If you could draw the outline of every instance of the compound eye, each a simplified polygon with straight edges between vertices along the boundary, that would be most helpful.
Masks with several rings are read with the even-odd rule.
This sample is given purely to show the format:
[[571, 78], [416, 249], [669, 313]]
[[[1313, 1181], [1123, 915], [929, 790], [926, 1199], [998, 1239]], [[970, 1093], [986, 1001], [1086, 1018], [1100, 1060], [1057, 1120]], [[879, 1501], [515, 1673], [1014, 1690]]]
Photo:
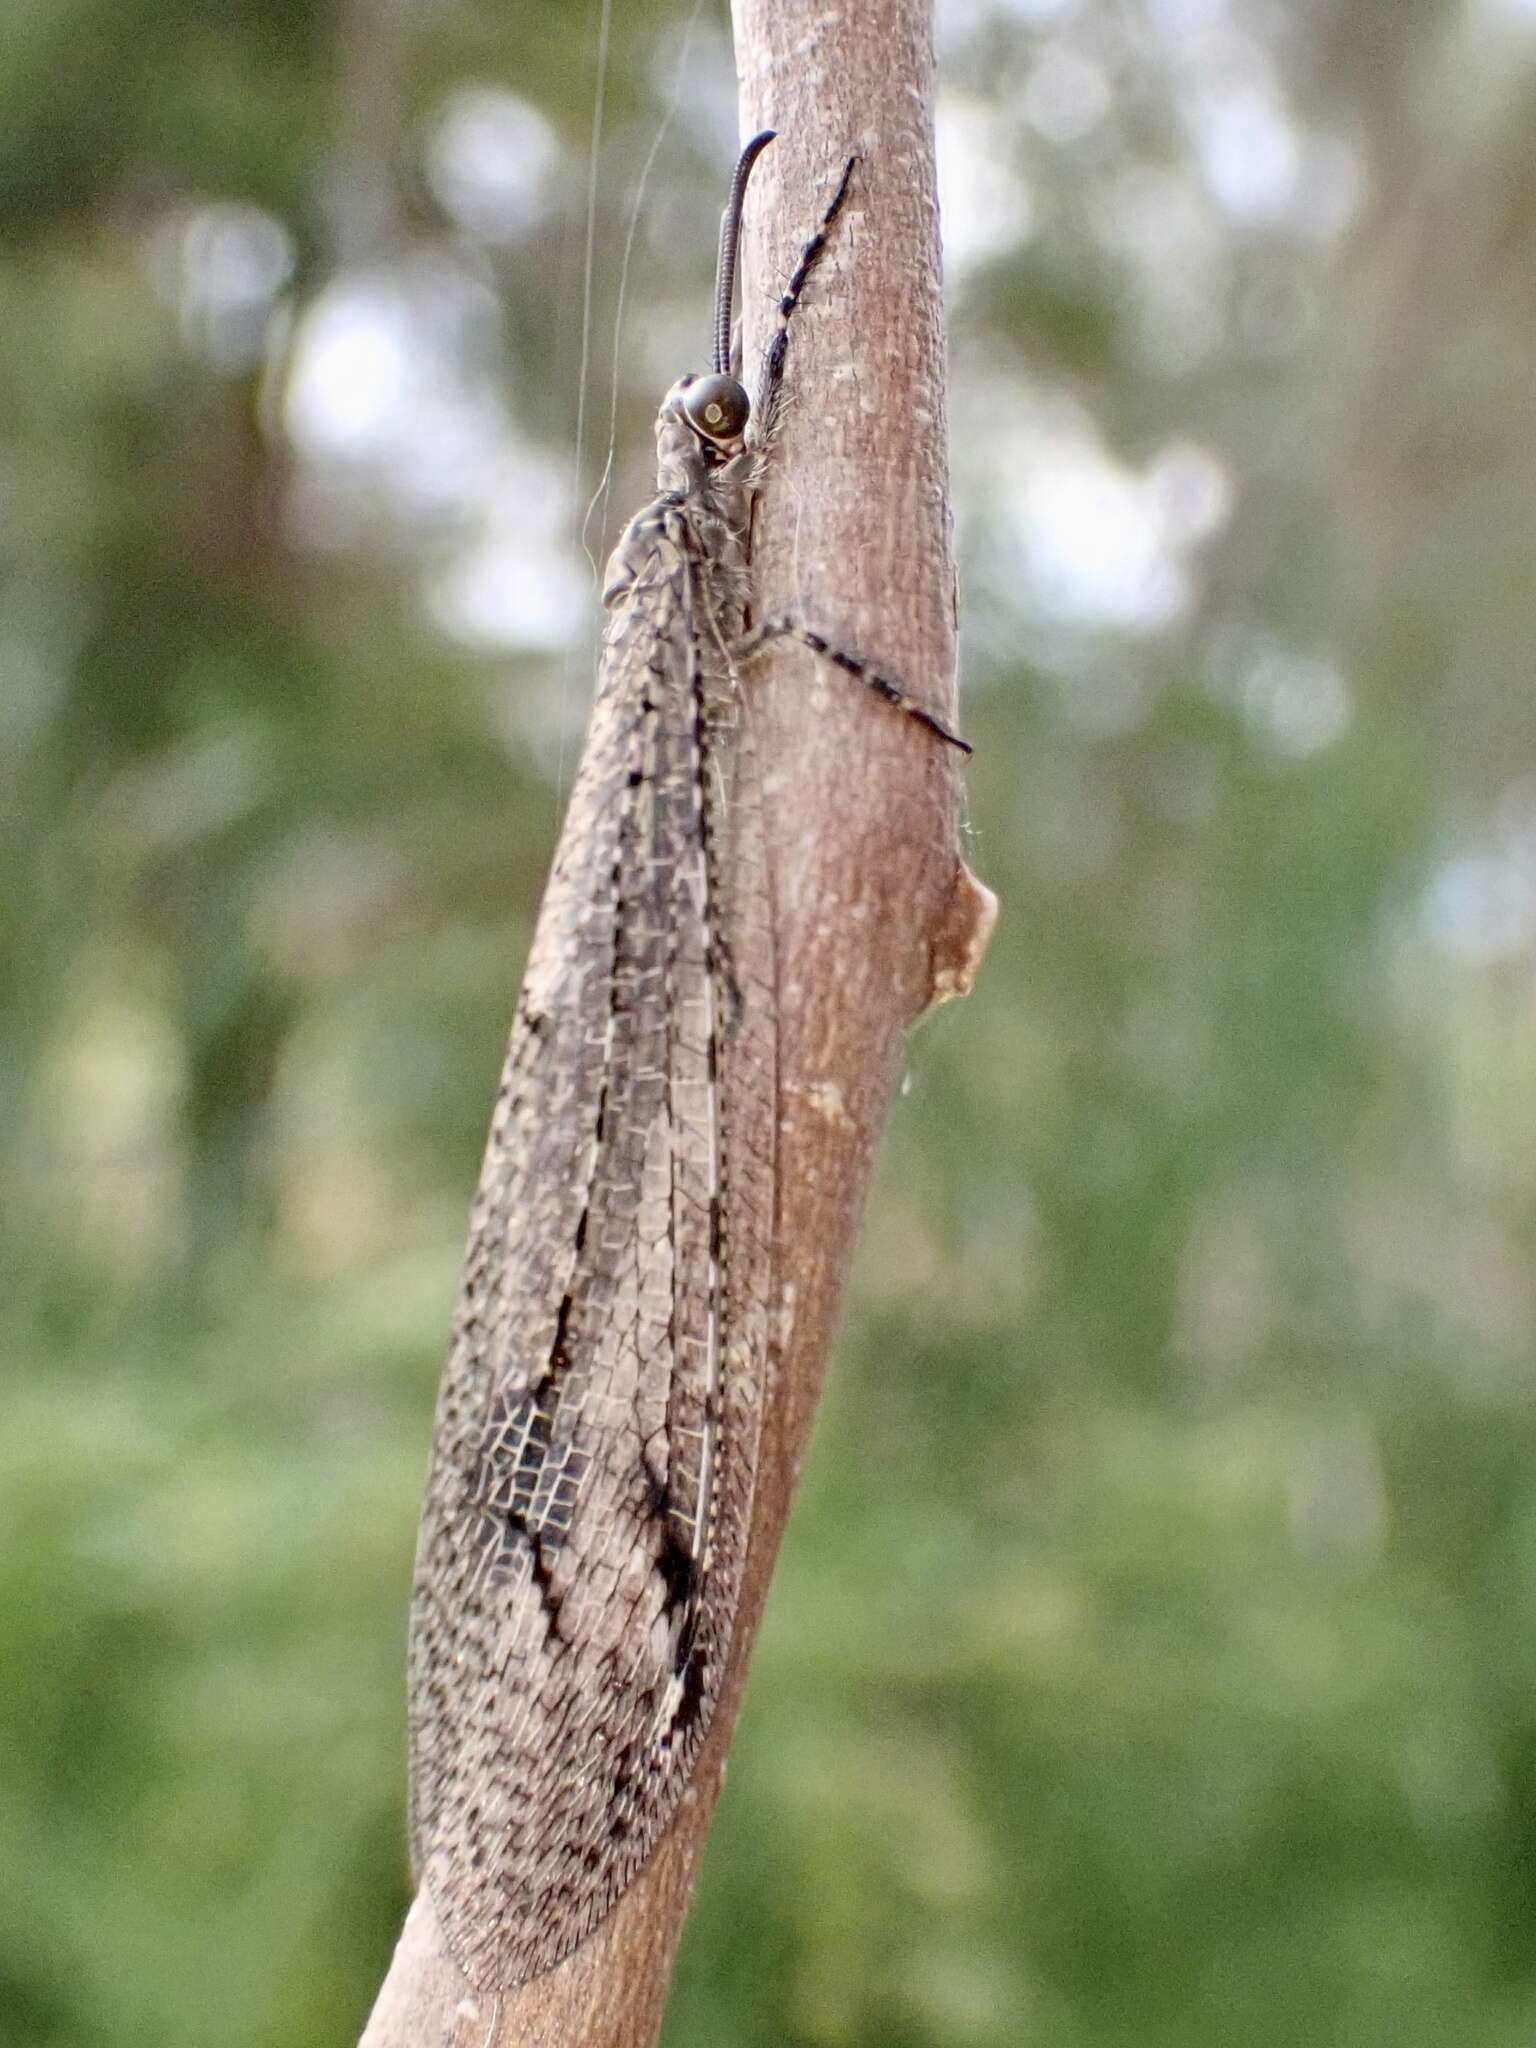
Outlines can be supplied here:
[[683, 394], [683, 409], [691, 425], [704, 436], [716, 442], [728, 442], [739, 438], [745, 429], [750, 412], [750, 400], [742, 384], [728, 375], [715, 374], [696, 379]]

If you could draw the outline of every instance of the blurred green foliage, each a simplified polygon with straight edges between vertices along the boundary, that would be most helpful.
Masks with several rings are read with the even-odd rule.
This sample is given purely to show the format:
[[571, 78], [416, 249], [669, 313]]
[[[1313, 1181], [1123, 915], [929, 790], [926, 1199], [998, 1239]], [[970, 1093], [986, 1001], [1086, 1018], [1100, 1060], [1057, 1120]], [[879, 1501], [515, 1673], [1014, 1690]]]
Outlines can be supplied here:
[[[956, 495], [967, 581], [972, 861], [1004, 898], [1004, 921], [977, 995], [916, 1035], [814, 1460], [786, 1549], [672, 2002], [668, 2046], [1186, 2048], [1213, 2043], [1524, 2047], [1536, 2029], [1536, 1395], [1533, 1391], [1536, 441], [1529, 428], [1536, 27], [1516, 0], [955, 4], [941, 14], [953, 283]], [[650, 410], [698, 335], [733, 106], [719, 20], [616, 7], [599, 171], [587, 411], [573, 479], [594, 22], [585, 9], [385, 0], [11, 0], [0, 21], [0, 1271], [0, 1815], [0, 2041], [12, 2048], [344, 2043], [356, 2036], [404, 1910], [402, 1632], [418, 1490], [465, 1216], [509, 1011], [583, 717], [591, 662], [550, 593], [596, 603], [562, 558], [606, 450], [612, 325], [632, 192], [669, 103], [683, 97], [640, 203], [615, 400], [619, 478], [592, 535], [644, 485]]]

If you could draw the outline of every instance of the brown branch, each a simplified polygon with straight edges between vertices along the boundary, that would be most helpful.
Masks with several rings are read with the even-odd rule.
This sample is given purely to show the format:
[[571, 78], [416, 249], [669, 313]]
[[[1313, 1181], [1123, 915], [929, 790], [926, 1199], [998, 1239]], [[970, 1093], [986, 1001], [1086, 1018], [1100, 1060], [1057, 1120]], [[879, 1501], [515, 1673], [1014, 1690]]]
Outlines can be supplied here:
[[[553, 1972], [498, 1999], [472, 1994], [442, 1948], [429, 1898], [417, 1897], [362, 2048], [650, 2048], [657, 2036], [687, 1899], [720, 1786], [742, 1686], [816, 1406], [878, 1136], [895, 1085], [906, 1028], [931, 1000], [965, 992], [985, 947], [994, 905], [956, 856], [957, 778], [952, 750], [804, 651], [780, 647], [754, 664], [748, 684], [764, 777], [779, 972], [780, 1096], [775, 1347], [747, 1573], [729, 1673], [694, 1783], [659, 1850], [599, 1931]], [[758, 169], [744, 252], [747, 363], [761, 360], [779, 294], [848, 154], [861, 156], [854, 191], [792, 327], [785, 413], [758, 516], [753, 580], [759, 613], [781, 609], [902, 678], [926, 707], [953, 717], [954, 591], [948, 520], [943, 337], [933, 145], [931, 36], [927, 0], [847, 0], [831, 15], [820, 0], [734, 0], [745, 135], [770, 124], [780, 135]]]

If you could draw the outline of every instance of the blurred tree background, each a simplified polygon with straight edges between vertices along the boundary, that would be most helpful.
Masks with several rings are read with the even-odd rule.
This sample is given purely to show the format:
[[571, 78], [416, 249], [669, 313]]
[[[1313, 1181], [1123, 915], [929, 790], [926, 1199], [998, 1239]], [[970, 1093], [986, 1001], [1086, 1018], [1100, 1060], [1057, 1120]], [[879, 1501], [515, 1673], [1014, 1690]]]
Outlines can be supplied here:
[[[668, 2048], [1192, 2048], [1215, 2042], [1526, 2048], [1536, 2032], [1536, 1396], [1532, 1369], [1536, 1060], [1536, 432], [1536, 6], [1506, 0], [944, 0], [939, 44], [973, 862], [1005, 902], [979, 992], [915, 1037], [813, 1464], [784, 1558], [673, 1998]], [[587, 705], [598, 606], [578, 537], [612, 437], [616, 480], [586, 520], [593, 557], [646, 484], [655, 398], [698, 355], [735, 99], [721, 8], [615, 5], [595, 159], [599, 8], [523, 0], [11, 0], [0, 16], [0, 1077], [0, 1623], [0, 2040], [12, 2048], [352, 2041], [404, 1911], [402, 1658], [406, 1589], [434, 1386], [502, 1040]], [[587, 186], [595, 167], [594, 312], [583, 330]]]

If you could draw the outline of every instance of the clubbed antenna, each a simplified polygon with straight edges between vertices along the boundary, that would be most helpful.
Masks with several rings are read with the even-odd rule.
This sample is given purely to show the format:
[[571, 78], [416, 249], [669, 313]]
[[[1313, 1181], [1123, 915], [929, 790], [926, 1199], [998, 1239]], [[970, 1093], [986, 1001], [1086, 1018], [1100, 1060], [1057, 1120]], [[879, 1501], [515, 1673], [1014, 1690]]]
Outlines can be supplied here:
[[734, 278], [737, 246], [746, 186], [754, 163], [761, 152], [775, 137], [776, 130], [764, 130], [747, 143], [736, 165], [721, 223], [716, 287], [714, 341], [712, 369], [718, 375], [729, 375]]

